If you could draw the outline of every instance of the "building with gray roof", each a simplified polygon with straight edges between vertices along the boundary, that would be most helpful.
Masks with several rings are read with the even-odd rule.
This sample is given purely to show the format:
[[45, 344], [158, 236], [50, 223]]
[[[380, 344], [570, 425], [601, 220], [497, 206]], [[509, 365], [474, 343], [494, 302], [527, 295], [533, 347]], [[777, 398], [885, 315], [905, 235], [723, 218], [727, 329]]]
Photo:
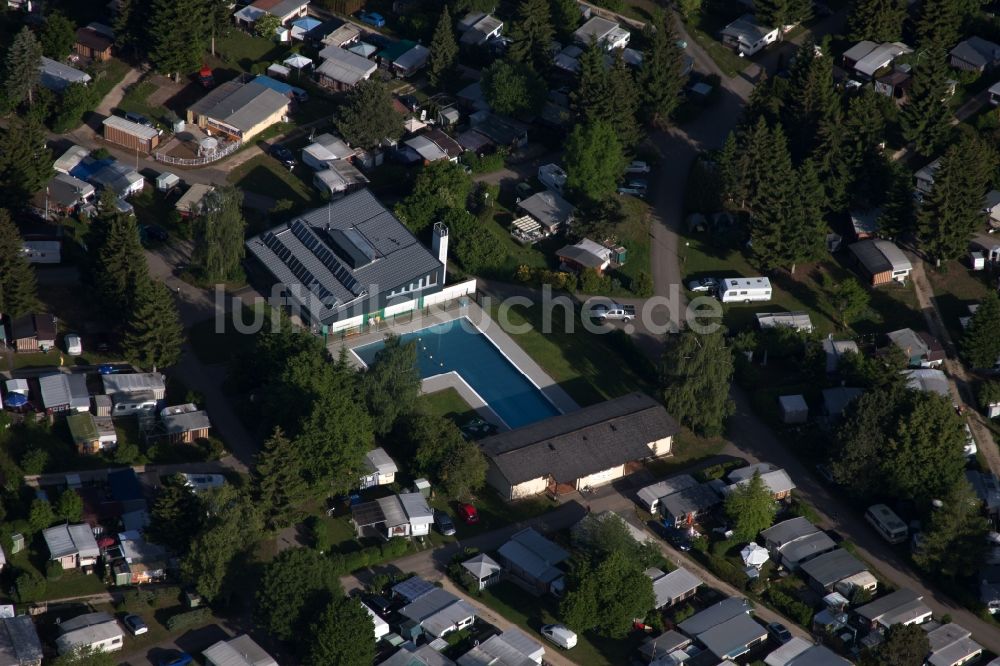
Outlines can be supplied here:
[[559, 593], [564, 587], [564, 571], [558, 566], [569, 558], [569, 554], [562, 548], [544, 537], [532, 528], [526, 528], [516, 533], [498, 549], [497, 553], [501, 562], [509, 574], [516, 577], [526, 584], [535, 588], [540, 592], [548, 592]]
[[430, 526], [433, 522], [433, 513], [429, 507], [425, 498], [418, 492], [392, 495], [352, 506], [352, 518], [359, 536], [378, 536], [387, 539], [397, 536], [403, 537], [422, 536], [429, 533]]
[[685, 489], [699, 485], [698, 481], [692, 476], [688, 474], [680, 474], [642, 488], [636, 493], [640, 502], [647, 511], [653, 514], [657, 512], [660, 498], [668, 496]]
[[760, 535], [765, 541], [765, 547], [772, 552], [772, 556], [785, 546], [796, 540], [820, 531], [814, 524], [805, 517], [798, 516], [775, 524], [771, 527], [761, 531]]
[[502, 569], [501, 565], [488, 555], [481, 553], [461, 563], [466, 576], [475, 581], [479, 589], [481, 590], [499, 581], [502, 576]]
[[748, 614], [741, 614], [698, 634], [697, 639], [714, 655], [720, 659], [735, 659], [747, 653], [754, 647], [763, 643], [767, 640], [767, 630], [763, 625], [757, 622]]
[[488, 41], [499, 37], [503, 28], [503, 22], [492, 15], [481, 12], [475, 12], [467, 15], [459, 22], [459, 30], [464, 32], [459, 39], [459, 43], [465, 45], [476, 46], [484, 44]]
[[645, 573], [652, 580], [657, 609], [671, 606], [693, 596], [696, 592], [698, 587], [704, 584], [702, 580], [684, 568], [680, 567], [668, 573], [656, 568], [647, 569]]
[[729, 597], [697, 613], [678, 625], [679, 629], [690, 636], [696, 636], [734, 617], [750, 613], [752, 609], [751, 605], [746, 599], [739, 597]]
[[90, 397], [87, 388], [85, 375], [79, 374], [56, 373], [42, 376], [38, 378], [42, 402], [46, 412], [51, 413], [62, 411], [72, 411], [81, 412], [88, 411], [90, 406]]
[[849, 552], [843, 549], [838, 548], [813, 558], [801, 564], [800, 568], [807, 578], [811, 586], [820, 591], [828, 592], [832, 591], [838, 582], [867, 570], [867, 567]]
[[84, 649], [89, 649], [101, 652], [110, 652], [120, 650], [123, 646], [123, 632], [117, 622], [108, 613], [89, 613], [61, 623], [59, 627], [60, 634], [56, 639], [57, 651], [62, 655]]
[[831, 419], [836, 419], [841, 417], [847, 406], [864, 393], [864, 389], [851, 387], [840, 387], [823, 389], [822, 396], [824, 414]]
[[471, 625], [475, 619], [475, 609], [466, 602], [446, 590], [435, 587], [406, 605], [399, 611], [402, 616], [419, 624], [424, 631], [435, 638], [439, 638], [449, 633], [463, 629]]
[[733, 492], [736, 488], [748, 484], [756, 473], [759, 473], [763, 483], [771, 492], [774, 499], [779, 500], [789, 496], [796, 486], [785, 471], [769, 463], [759, 463], [734, 470], [727, 477], [731, 484], [726, 489], [727, 493]]
[[816, 644], [799, 637], [795, 636], [789, 642], [782, 645], [767, 655], [764, 660], [765, 666], [851, 666], [851, 662], [841, 657], [825, 646]]
[[972, 661], [983, 653], [983, 647], [971, 638], [971, 632], [959, 625], [952, 623], [941, 625], [935, 622], [930, 622], [921, 626], [927, 633], [931, 653], [926, 662], [928, 666], [954, 666]]
[[586, 48], [592, 41], [608, 50], [624, 48], [629, 43], [630, 37], [629, 31], [624, 29], [617, 23], [601, 17], [593, 16], [574, 32], [574, 41]]
[[423, 644], [418, 647], [411, 642], [407, 642], [387, 659], [379, 662], [379, 666], [454, 666], [456, 663], [427, 644]]
[[895, 591], [860, 607], [855, 610], [859, 624], [863, 629], [873, 630], [880, 626], [886, 628], [896, 624], [918, 624], [931, 617], [931, 611], [922, 601], [922, 596], [909, 589], [904, 588]]
[[753, 14], [744, 14], [726, 26], [721, 33], [723, 43], [736, 51], [740, 56], [748, 57], [753, 55], [778, 39], [779, 28], [775, 27], [765, 26], [758, 22]]
[[1000, 60], [1000, 45], [977, 36], [971, 36], [957, 44], [949, 53], [949, 62], [952, 67], [962, 70], [980, 72], [996, 67]]
[[34, 623], [29, 615], [20, 615], [14, 617], [0, 618], [1, 627], [0, 632], [0, 666], [40, 666], [43, 654], [42, 647]]
[[543, 646], [519, 629], [513, 628], [492, 636], [465, 654], [459, 657], [457, 662], [459, 666], [537, 666], [542, 663], [545, 650]]
[[232, 639], [218, 642], [202, 652], [208, 666], [278, 666], [277, 661], [245, 633]]
[[40, 76], [39, 81], [42, 86], [56, 93], [60, 93], [73, 84], [87, 85], [91, 80], [91, 76], [85, 72], [55, 60], [42, 56], [39, 67]]
[[70, 525], [64, 524], [54, 526], [43, 530], [43, 536], [50, 554], [50, 560], [59, 561], [64, 569], [93, 566], [100, 554], [92, 529], [86, 524], [80, 524]]
[[272, 280], [285, 285], [287, 297], [299, 307], [300, 316], [319, 328], [328, 326], [339, 320], [379, 311], [388, 305], [397, 304], [440, 291], [445, 281], [444, 264], [422, 245], [405, 226], [367, 190], [361, 190], [247, 240], [248, 254], [256, 259]]
[[892, 281], [905, 282], [912, 270], [912, 264], [900, 248], [890, 241], [882, 239], [867, 239], [851, 244], [849, 248], [863, 271], [869, 278], [873, 286], [887, 284]]
[[377, 69], [377, 64], [365, 57], [337, 46], [329, 46], [320, 51], [319, 56], [323, 61], [316, 71], [320, 84], [335, 90], [346, 90], [352, 88], [360, 82], [368, 79]]
[[414, 576], [394, 585], [391, 589], [393, 595], [399, 597], [409, 603], [436, 588], [432, 583], [418, 576]]
[[659, 500], [659, 513], [664, 519], [665, 524], [677, 525], [695, 522], [712, 509], [722, 503], [722, 496], [709, 484], [701, 484], [678, 491]]
[[815, 557], [834, 550], [837, 546], [831, 537], [821, 530], [797, 539], [779, 549], [779, 562], [788, 569], [793, 571], [797, 569], [804, 563]]
[[554, 233], [563, 227], [571, 224], [574, 218], [574, 207], [557, 193], [550, 190], [543, 190], [528, 197], [518, 203], [518, 208], [541, 224], [548, 233]]
[[540, 493], [554, 484], [557, 492], [578, 490], [608, 483], [625, 475], [628, 463], [662, 456], [670, 453], [673, 437], [679, 430], [677, 423], [657, 401], [642, 393], [636, 392], [627, 395], [546, 419], [483, 439], [479, 443], [489, 463], [487, 482], [497, 490], [504, 499], [511, 500]]
[[187, 110], [187, 122], [195, 124], [208, 132], [221, 134], [233, 140], [246, 141], [276, 122], [288, 113], [290, 102], [288, 97], [256, 81], [245, 82], [237, 81], [229, 81], [219, 86]]

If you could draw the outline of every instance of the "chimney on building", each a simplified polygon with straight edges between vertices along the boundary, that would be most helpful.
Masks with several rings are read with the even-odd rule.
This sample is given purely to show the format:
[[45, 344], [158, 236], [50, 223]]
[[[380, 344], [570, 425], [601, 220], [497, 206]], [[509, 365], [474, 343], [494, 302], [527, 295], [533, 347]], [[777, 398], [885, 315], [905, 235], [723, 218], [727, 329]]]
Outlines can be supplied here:
[[444, 267], [444, 274], [442, 277], [442, 285], [447, 278], [448, 239], [448, 227], [442, 222], [439, 221], [434, 223], [433, 232], [432, 247], [438, 259]]

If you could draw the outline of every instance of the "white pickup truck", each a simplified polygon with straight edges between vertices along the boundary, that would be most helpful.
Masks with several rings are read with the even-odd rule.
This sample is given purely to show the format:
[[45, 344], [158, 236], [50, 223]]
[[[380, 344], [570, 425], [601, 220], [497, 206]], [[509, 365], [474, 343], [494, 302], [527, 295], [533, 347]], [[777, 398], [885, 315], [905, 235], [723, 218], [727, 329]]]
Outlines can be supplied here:
[[635, 306], [612, 303], [607, 304], [597, 304], [591, 307], [589, 312], [591, 317], [599, 321], [603, 322], [607, 320], [619, 320], [627, 322], [635, 317], [636, 310]]

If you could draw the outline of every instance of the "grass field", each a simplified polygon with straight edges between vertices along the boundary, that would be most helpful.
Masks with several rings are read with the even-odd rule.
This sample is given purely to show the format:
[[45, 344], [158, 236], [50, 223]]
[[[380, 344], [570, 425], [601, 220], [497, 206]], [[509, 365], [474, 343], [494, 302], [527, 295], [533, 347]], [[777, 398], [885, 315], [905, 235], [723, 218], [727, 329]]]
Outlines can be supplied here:
[[674, 437], [673, 450], [672, 456], [655, 460], [648, 464], [649, 470], [658, 478], [672, 474], [683, 468], [687, 468], [701, 461], [719, 454], [726, 444], [726, 440], [722, 438], [704, 438], [696, 435], [685, 427]]
[[258, 155], [235, 169], [229, 174], [228, 181], [244, 190], [270, 197], [277, 201], [288, 201], [291, 205], [290, 210], [297, 210], [321, 204], [318, 193], [302, 179], [268, 155]]
[[689, 34], [709, 55], [718, 66], [727, 76], [735, 77], [749, 65], [748, 61], [735, 54], [733, 50], [728, 48], [722, 44], [718, 37], [720, 31], [740, 13], [739, 7], [734, 6], [735, 14], [723, 16], [703, 11], [695, 18], [686, 22], [685, 26]]
[[460, 424], [474, 417], [476, 413], [454, 388], [447, 388], [433, 393], [421, 395], [418, 399], [418, 409], [430, 414], [446, 417]]
[[164, 123], [169, 111], [161, 105], [149, 105], [148, 100], [149, 96], [158, 89], [152, 81], [143, 80], [128, 88], [118, 106], [120, 110], [141, 114], [152, 120]]
[[955, 342], [959, 343], [963, 330], [958, 318], [970, 316], [968, 306], [978, 302], [988, 293], [990, 276], [987, 271], [973, 272], [960, 262], [953, 261], [945, 264], [939, 269], [926, 264], [926, 274], [934, 291], [934, 298], [944, 323]]
[[[581, 406], [590, 405], [637, 390], [649, 390], [648, 383], [633, 369], [613, 346], [609, 336], [600, 336], [584, 331], [577, 321], [572, 332], [567, 332], [564, 309], [560, 307], [553, 308], [551, 331], [545, 332], [542, 319], [542, 308], [536, 305], [531, 307], [512, 306], [506, 312], [507, 321], [514, 326], [530, 325], [531, 329], [524, 333], [513, 336], [516, 343], [520, 346]], [[499, 307], [496, 303], [490, 303], [490, 316], [497, 320]]]

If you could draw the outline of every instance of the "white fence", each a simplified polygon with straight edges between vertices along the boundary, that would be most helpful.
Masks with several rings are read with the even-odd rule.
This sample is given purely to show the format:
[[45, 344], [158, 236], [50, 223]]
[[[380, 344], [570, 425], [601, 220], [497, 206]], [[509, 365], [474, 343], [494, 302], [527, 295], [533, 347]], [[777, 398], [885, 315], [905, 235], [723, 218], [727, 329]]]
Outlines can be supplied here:
[[224, 148], [206, 156], [195, 158], [179, 158], [160, 152], [153, 154], [156, 160], [163, 163], [180, 166], [200, 166], [214, 162], [234, 153], [242, 146], [242, 142], [236, 141], [229, 144]]
[[[468, 281], [445, 287], [439, 292], [427, 296], [422, 299], [417, 298], [404, 302], [387, 306], [382, 313], [385, 318], [393, 317], [425, 307], [442, 304], [476, 292], [477, 281], [473, 279]], [[361, 315], [348, 319], [337, 321], [328, 326], [328, 335], [361, 327], [366, 323], [366, 315]]]

